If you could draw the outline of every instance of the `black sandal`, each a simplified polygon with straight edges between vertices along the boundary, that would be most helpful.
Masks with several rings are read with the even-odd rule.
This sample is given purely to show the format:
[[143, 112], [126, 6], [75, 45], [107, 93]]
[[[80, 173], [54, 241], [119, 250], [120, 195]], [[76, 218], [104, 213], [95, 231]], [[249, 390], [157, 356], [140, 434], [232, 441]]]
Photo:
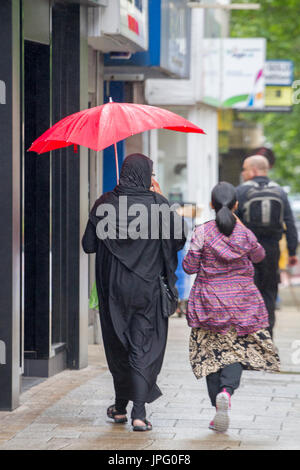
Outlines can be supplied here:
[[107, 416], [111, 419], [113, 419], [115, 423], [120, 424], [126, 423], [127, 421], [127, 417], [119, 418], [114, 417], [117, 415], [127, 414], [126, 413], [122, 413], [116, 410], [115, 405], [116, 404], [112, 405], [107, 409]]
[[133, 431], [137, 431], [141, 432], [148, 431], [152, 430], [152, 424], [146, 419], [141, 419], [145, 424], [145, 426], [134, 426], [133, 424], [134, 420], [139, 419], [137, 418], [136, 418], [132, 420]]

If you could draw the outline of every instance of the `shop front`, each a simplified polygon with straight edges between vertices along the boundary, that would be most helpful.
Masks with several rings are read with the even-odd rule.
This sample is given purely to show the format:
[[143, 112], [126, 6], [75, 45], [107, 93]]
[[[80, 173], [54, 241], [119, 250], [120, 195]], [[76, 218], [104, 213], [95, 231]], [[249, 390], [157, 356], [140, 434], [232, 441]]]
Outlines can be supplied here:
[[88, 72], [87, 7], [77, 2], [56, 2], [45, 0], [5, 0], [0, 2], [0, 44], [5, 44], [0, 57], [1, 101], [0, 107], [1, 179], [1, 256], [0, 336], [1, 346], [0, 375], [0, 409], [12, 410], [18, 406], [23, 376], [48, 377], [68, 367], [78, 369], [87, 365], [88, 305], [88, 260], [81, 250], [80, 244], [88, 213], [88, 151], [82, 147], [76, 156], [72, 149], [64, 149], [39, 156], [27, 151], [31, 143], [52, 124], [69, 114], [88, 107]]

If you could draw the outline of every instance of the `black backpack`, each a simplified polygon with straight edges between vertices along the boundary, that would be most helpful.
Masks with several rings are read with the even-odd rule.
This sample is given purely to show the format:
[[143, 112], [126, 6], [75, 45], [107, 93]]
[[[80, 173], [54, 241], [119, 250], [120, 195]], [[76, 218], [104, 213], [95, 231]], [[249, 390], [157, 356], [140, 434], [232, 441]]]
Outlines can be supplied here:
[[251, 229], [257, 236], [277, 236], [282, 234], [283, 228], [284, 206], [284, 202], [282, 198], [282, 190], [278, 184], [272, 181], [259, 183], [253, 180], [250, 180], [243, 184], [250, 186], [249, 190], [247, 191], [243, 208], [243, 221], [247, 227]]

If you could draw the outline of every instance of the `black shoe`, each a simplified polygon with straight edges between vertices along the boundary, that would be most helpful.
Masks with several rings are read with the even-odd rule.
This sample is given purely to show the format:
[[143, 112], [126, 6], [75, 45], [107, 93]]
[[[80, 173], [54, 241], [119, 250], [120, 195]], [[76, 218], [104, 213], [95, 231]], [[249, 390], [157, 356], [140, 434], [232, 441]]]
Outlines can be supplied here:
[[137, 418], [133, 419], [132, 420], [133, 431], [137, 431], [141, 432], [148, 431], [152, 430], [152, 425], [147, 419], [139, 419], [144, 422], [146, 424], [143, 426], [134, 426], [133, 423], [136, 419], [138, 419], [140, 418]]
[[120, 424], [126, 423], [127, 421], [127, 417], [119, 418], [114, 417], [117, 415], [127, 414], [126, 413], [126, 412], [124, 413], [117, 411], [115, 407], [115, 403], [114, 405], [111, 405], [107, 410], [107, 416], [111, 419], [113, 419], [115, 423]]

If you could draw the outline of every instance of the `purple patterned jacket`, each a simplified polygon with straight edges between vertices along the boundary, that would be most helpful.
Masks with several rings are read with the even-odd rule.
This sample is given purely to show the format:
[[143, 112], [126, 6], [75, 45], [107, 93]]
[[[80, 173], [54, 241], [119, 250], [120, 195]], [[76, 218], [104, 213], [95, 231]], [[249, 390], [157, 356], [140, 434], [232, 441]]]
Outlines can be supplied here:
[[183, 268], [187, 274], [197, 274], [196, 278], [190, 293], [187, 310], [187, 319], [189, 327], [198, 327], [218, 333], [225, 334], [233, 327], [239, 335], [246, 335], [252, 333], [268, 326], [268, 314], [262, 297], [254, 283], [254, 269], [253, 264], [262, 261], [265, 256], [264, 248], [258, 243], [254, 234], [240, 223], [236, 223], [233, 233], [228, 237], [218, 231], [217, 223], [213, 220], [195, 228], [192, 236], [190, 248], [183, 261]]

